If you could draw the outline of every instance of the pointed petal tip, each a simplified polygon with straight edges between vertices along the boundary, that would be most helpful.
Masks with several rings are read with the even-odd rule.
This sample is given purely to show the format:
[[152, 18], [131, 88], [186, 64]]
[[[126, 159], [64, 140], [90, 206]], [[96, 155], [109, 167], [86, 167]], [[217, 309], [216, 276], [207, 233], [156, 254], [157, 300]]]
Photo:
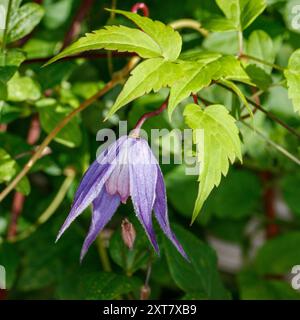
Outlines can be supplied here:
[[57, 243], [61, 237], [65, 230], [60, 229], [60, 230], [55, 240], [55, 243]]
[[81, 266], [82, 265], [84, 257], [85, 257], [86, 253], [86, 252], [81, 251], [79, 262]]
[[179, 252], [182, 256], [187, 262], [191, 263], [191, 261], [188, 256], [185, 252], [183, 248], [181, 246], [181, 250], [178, 249]]

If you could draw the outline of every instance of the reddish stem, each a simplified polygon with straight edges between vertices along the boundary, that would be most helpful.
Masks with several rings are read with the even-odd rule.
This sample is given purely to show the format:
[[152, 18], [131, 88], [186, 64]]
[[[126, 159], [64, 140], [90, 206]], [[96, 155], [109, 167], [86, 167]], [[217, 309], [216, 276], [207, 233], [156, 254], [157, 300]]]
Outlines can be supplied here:
[[32, 117], [32, 118], [29, 131], [28, 130], [27, 143], [30, 145], [34, 145], [38, 140], [40, 136], [40, 131], [41, 131], [39, 119], [37, 114]]
[[135, 126], [133, 131], [135, 135], [139, 135], [139, 132], [145, 121], [150, 118], [158, 115], [164, 111], [167, 107], [168, 103], [168, 97], [159, 108], [153, 111], [149, 112], [146, 113], [142, 115]]
[[23, 209], [24, 201], [25, 201], [25, 197], [22, 193], [18, 192], [15, 192], [13, 198], [12, 208], [11, 211], [12, 215], [11, 216], [11, 220], [10, 224], [8, 228], [8, 232], [7, 237], [9, 239], [11, 239], [16, 235], [17, 231], [17, 225], [18, 219]]
[[[25, 200], [25, 196], [23, 194], [19, 192], [15, 192], [13, 199], [12, 207], [11, 212], [11, 219], [10, 223], [8, 227], [8, 231], [7, 235], [8, 239], [9, 239], [13, 238], [16, 234], [17, 233], [17, 229], [18, 219], [23, 209], [24, 204]], [[40, 125], [39, 120], [37, 115], [33, 115], [30, 125], [30, 126], [27, 137], [27, 143], [31, 145], [34, 145], [38, 140], [40, 136]]]
[[271, 238], [275, 237], [279, 233], [279, 229], [277, 223], [276, 225], [274, 221], [276, 217], [275, 204], [275, 191], [273, 186], [272, 185], [272, 181], [273, 177], [272, 173], [266, 171], [261, 172], [261, 177], [264, 184], [264, 190], [263, 199], [265, 212], [268, 220], [266, 230], [266, 235], [268, 239]]
[[62, 48], [63, 49], [69, 45], [80, 32], [81, 28], [81, 24], [87, 14], [90, 10], [94, 2], [94, 0], [83, 0], [80, 5], [75, 16], [74, 17], [70, 27], [68, 31], [65, 36]]
[[192, 95], [194, 103], [198, 105], [199, 104], [198, 101], [198, 96], [196, 94], [192, 93]]
[[142, 11], [144, 16], [147, 17], [149, 17], [149, 10], [148, 6], [144, 3], [137, 3], [133, 5], [131, 9], [131, 12], [136, 13], [140, 10]]

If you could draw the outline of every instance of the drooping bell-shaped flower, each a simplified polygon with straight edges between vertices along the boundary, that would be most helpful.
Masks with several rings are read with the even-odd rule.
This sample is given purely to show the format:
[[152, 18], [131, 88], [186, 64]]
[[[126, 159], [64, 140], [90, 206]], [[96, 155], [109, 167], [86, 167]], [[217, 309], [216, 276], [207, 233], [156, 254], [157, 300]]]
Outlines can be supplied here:
[[147, 235], [156, 252], [160, 252], [158, 246], [152, 223], [152, 211], [154, 211], [157, 220], [161, 228], [177, 249], [186, 259], [188, 259], [182, 247], [171, 230], [168, 217], [165, 186], [162, 173], [158, 163], [145, 139], [129, 136], [123, 136], [102, 152], [100, 156], [94, 161], [85, 174], [79, 186], [74, 199], [71, 210], [57, 237], [57, 241], [65, 231], [76, 218], [92, 203], [93, 207], [92, 218], [90, 228], [83, 245], [81, 253], [81, 261], [88, 249], [99, 233], [110, 220], [120, 204], [120, 202], [125, 203], [130, 195], [131, 197], [135, 212], [137, 217], [144, 228]]

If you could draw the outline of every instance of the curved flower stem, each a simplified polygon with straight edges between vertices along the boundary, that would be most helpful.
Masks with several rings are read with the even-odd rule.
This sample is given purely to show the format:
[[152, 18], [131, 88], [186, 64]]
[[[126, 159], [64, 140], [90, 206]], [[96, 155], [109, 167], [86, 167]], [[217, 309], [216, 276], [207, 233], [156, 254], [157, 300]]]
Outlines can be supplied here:
[[55, 212], [63, 201], [70, 186], [74, 180], [75, 176], [75, 170], [72, 168], [66, 168], [64, 171], [66, 177], [56, 195], [52, 201], [51, 202], [48, 208], [44, 211], [33, 225], [19, 234], [9, 239], [9, 242], [16, 242], [24, 239], [28, 237], [37, 230], [38, 227], [46, 222]]
[[147, 17], [149, 17], [149, 10], [148, 6], [144, 3], [137, 3], [133, 5], [131, 9], [131, 12], [136, 13], [140, 10], [142, 11], [144, 16]]
[[105, 244], [105, 240], [103, 237], [103, 233], [101, 232], [98, 236], [96, 241], [99, 255], [103, 268], [104, 271], [107, 272], [111, 272], [112, 270], [109, 258], [107, 252]]
[[243, 53], [239, 55], [239, 58], [242, 59], [247, 59], [255, 61], [268, 66], [280, 71], [284, 71], [285, 69], [285, 68], [280, 66], [276, 64], [271, 63], [256, 57], [250, 55], [244, 54]]
[[134, 128], [132, 134], [130, 135], [138, 136], [141, 128], [145, 121], [150, 118], [158, 115], [164, 111], [167, 107], [168, 103], [168, 97], [159, 108], [153, 111], [148, 112], [141, 116]]
[[200, 33], [203, 37], [207, 37], [209, 33], [208, 31], [201, 26], [201, 23], [195, 20], [191, 19], [179, 19], [169, 24], [172, 28], [177, 29], [181, 29], [185, 28], [192, 29]]
[[138, 62], [140, 58], [134, 57], [129, 62], [121, 71], [116, 74], [114, 78], [105, 85], [101, 90], [91, 97], [83, 102], [78, 108], [74, 110], [65, 117], [62, 121], [58, 123], [56, 127], [49, 133], [40, 146], [39, 146], [34, 154], [19, 173], [8, 185], [0, 194], [0, 202], [13, 190], [20, 181], [30, 170], [34, 164], [42, 155], [44, 150], [60, 131], [63, 128], [67, 125], [72, 118], [92, 104], [96, 100], [101, 97], [113, 88], [118, 84], [123, 82], [123, 78], [131, 71]]

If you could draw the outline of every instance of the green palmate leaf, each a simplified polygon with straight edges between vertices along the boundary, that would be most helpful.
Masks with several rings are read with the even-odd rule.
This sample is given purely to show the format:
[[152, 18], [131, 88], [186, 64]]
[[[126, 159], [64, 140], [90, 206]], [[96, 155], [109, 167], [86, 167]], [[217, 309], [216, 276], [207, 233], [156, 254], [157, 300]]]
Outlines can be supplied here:
[[18, 40], [30, 33], [34, 28], [41, 20], [44, 14], [43, 8], [39, 5], [35, 3], [26, 3], [17, 10], [14, 11], [10, 19], [8, 30], [8, 41], [11, 42]]
[[[265, 32], [261, 30], [254, 30], [249, 37], [247, 44], [247, 53], [251, 56], [255, 57], [270, 63], [274, 63], [275, 57], [275, 52], [272, 40], [269, 35]], [[270, 73], [272, 69], [271, 67], [264, 64], [258, 63], [254, 63], [257, 65], [261, 68], [268, 73]], [[250, 62], [253, 63], [255, 62]]]
[[163, 242], [167, 257], [168, 264], [170, 271], [172, 277], [178, 286], [184, 291], [189, 294], [193, 294], [199, 296], [203, 299], [229, 299], [230, 295], [226, 290], [223, 285], [217, 270], [217, 261], [215, 253], [209, 246], [204, 243], [191, 233], [178, 226], [174, 226], [174, 230], [186, 252], [190, 260], [190, 264], [186, 262], [170, 242], [164, 238]]
[[81, 38], [48, 62], [48, 64], [70, 55], [77, 54], [84, 51], [101, 49], [114, 50], [122, 52], [134, 52], [144, 58], [148, 58], [163, 57], [168, 60], [175, 61], [180, 54], [182, 42], [180, 35], [170, 27], [158, 21], [153, 21], [148, 18], [140, 16], [136, 14], [120, 10], [115, 10], [116, 13], [122, 14], [136, 23], [143, 31], [136, 29], [123, 26], [107, 26], [103, 29], [86, 34], [86, 36]]
[[212, 54], [205, 53], [199, 54], [195, 53], [188, 58], [196, 61], [189, 61], [184, 64], [184, 76], [174, 83], [171, 89], [168, 110], [170, 117], [178, 104], [192, 93], [196, 93], [210, 84], [212, 80], [226, 79], [230, 80], [234, 80], [253, 85], [249, 77], [242, 67], [239, 61], [233, 56], [222, 56], [216, 53]]
[[106, 26], [104, 29], [98, 30], [92, 33], [88, 33], [63, 51], [48, 62], [47, 64], [51, 63], [67, 56], [77, 54], [86, 51], [103, 49], [112, 50], [116, 50], [120, 52], [134, 52], [144, 58], [152, 58], [161, 56], [161, 50], [157, 43], [146, 34], [140, 30], [126, 27], [124, 26]]
[[143, 17], [139, 15], [134, 13], [121, 10], [114, 10], [114, 12], [121, 14], [131, 20], [148, 35], [152, 38], [161, 49], [161, 55], [168, 60], [175, 61], [178, 57], [180, 53], [182, 44], [182, 40], [180, 34], [171, 27], [166, 25], [159, 21], [154, 21], [146, 17]]
[[221, 78], [229, 80], [232, 80], [242, 82], [250, 85], [254, 85], [245, 71], [240, 62], [236, 57], [229, 55], [225, 55], [227, 56], [223, 56], [218, 60], [220, 64], [220, 68], [217, 71], [214, 76], [214, 80], [217, 80]]
[[[242, 162], [241, 146], [237, 128], [235, 124], [235, 119], [229, 115], [228, 111], [223, 105], [211, 105], [203, 110], [197, 105], [191, 104], [186, 106], [184, 114], [187, 125], [194, 130], [194, 140], [198, 148], [197, 155], [200, 166], [199, 178], [200, 184], [192, 218], [192, 223], [196, 218], [204, 203], [214, 186], [218, 186], [220, 182], [222, 174], [226, 175], [229, 168], [229, 159], [232, 164], [237, 157]], [[201, 131], [196, 129], [202, 129]]]
[[141, 62], [131, 73], [131, 75], [125, 84], [123, 88], [116, 101], [110, 110], [107, 118], [114, 114], [118, 110], [123, 106], [127, 104], [137, 98], [153, 90], [155, 93], [162, 88], [172, 86], [174, 82], [183, 76], [183, 64], [171, 62], [166, 60], [162, 58], [154, 58]]
[[[230, 30], [243, 30], [247, 28], [257, 17], [259, 15], [263, 12], [266, 6], [265, 0], [216, 0], [216, 2], [227, 18], [234, 27], [235, 28]], [[222, 29], [219, 31], [223, 31]]]
[[295, 112], [299, 112], [300, 114], [300, 49], [297, 49], [291, 56], [289, 60], [288, 67], [284, 72], [284, 74], [287, 80], [289, 98], [292, 100]]
[[188, 97], [192, 93], [196, 93], [202, 89], [210, 84], [214, 76], [220, 67], [219, 61], [215, 61], [208, 64], [195, 62], [191, 62], [186, 64], [186, 69], [183, 77], [176, 82], [171, 88], [168, 109], [169, 116], [170, 118], [176, 106], [183, 100]]

